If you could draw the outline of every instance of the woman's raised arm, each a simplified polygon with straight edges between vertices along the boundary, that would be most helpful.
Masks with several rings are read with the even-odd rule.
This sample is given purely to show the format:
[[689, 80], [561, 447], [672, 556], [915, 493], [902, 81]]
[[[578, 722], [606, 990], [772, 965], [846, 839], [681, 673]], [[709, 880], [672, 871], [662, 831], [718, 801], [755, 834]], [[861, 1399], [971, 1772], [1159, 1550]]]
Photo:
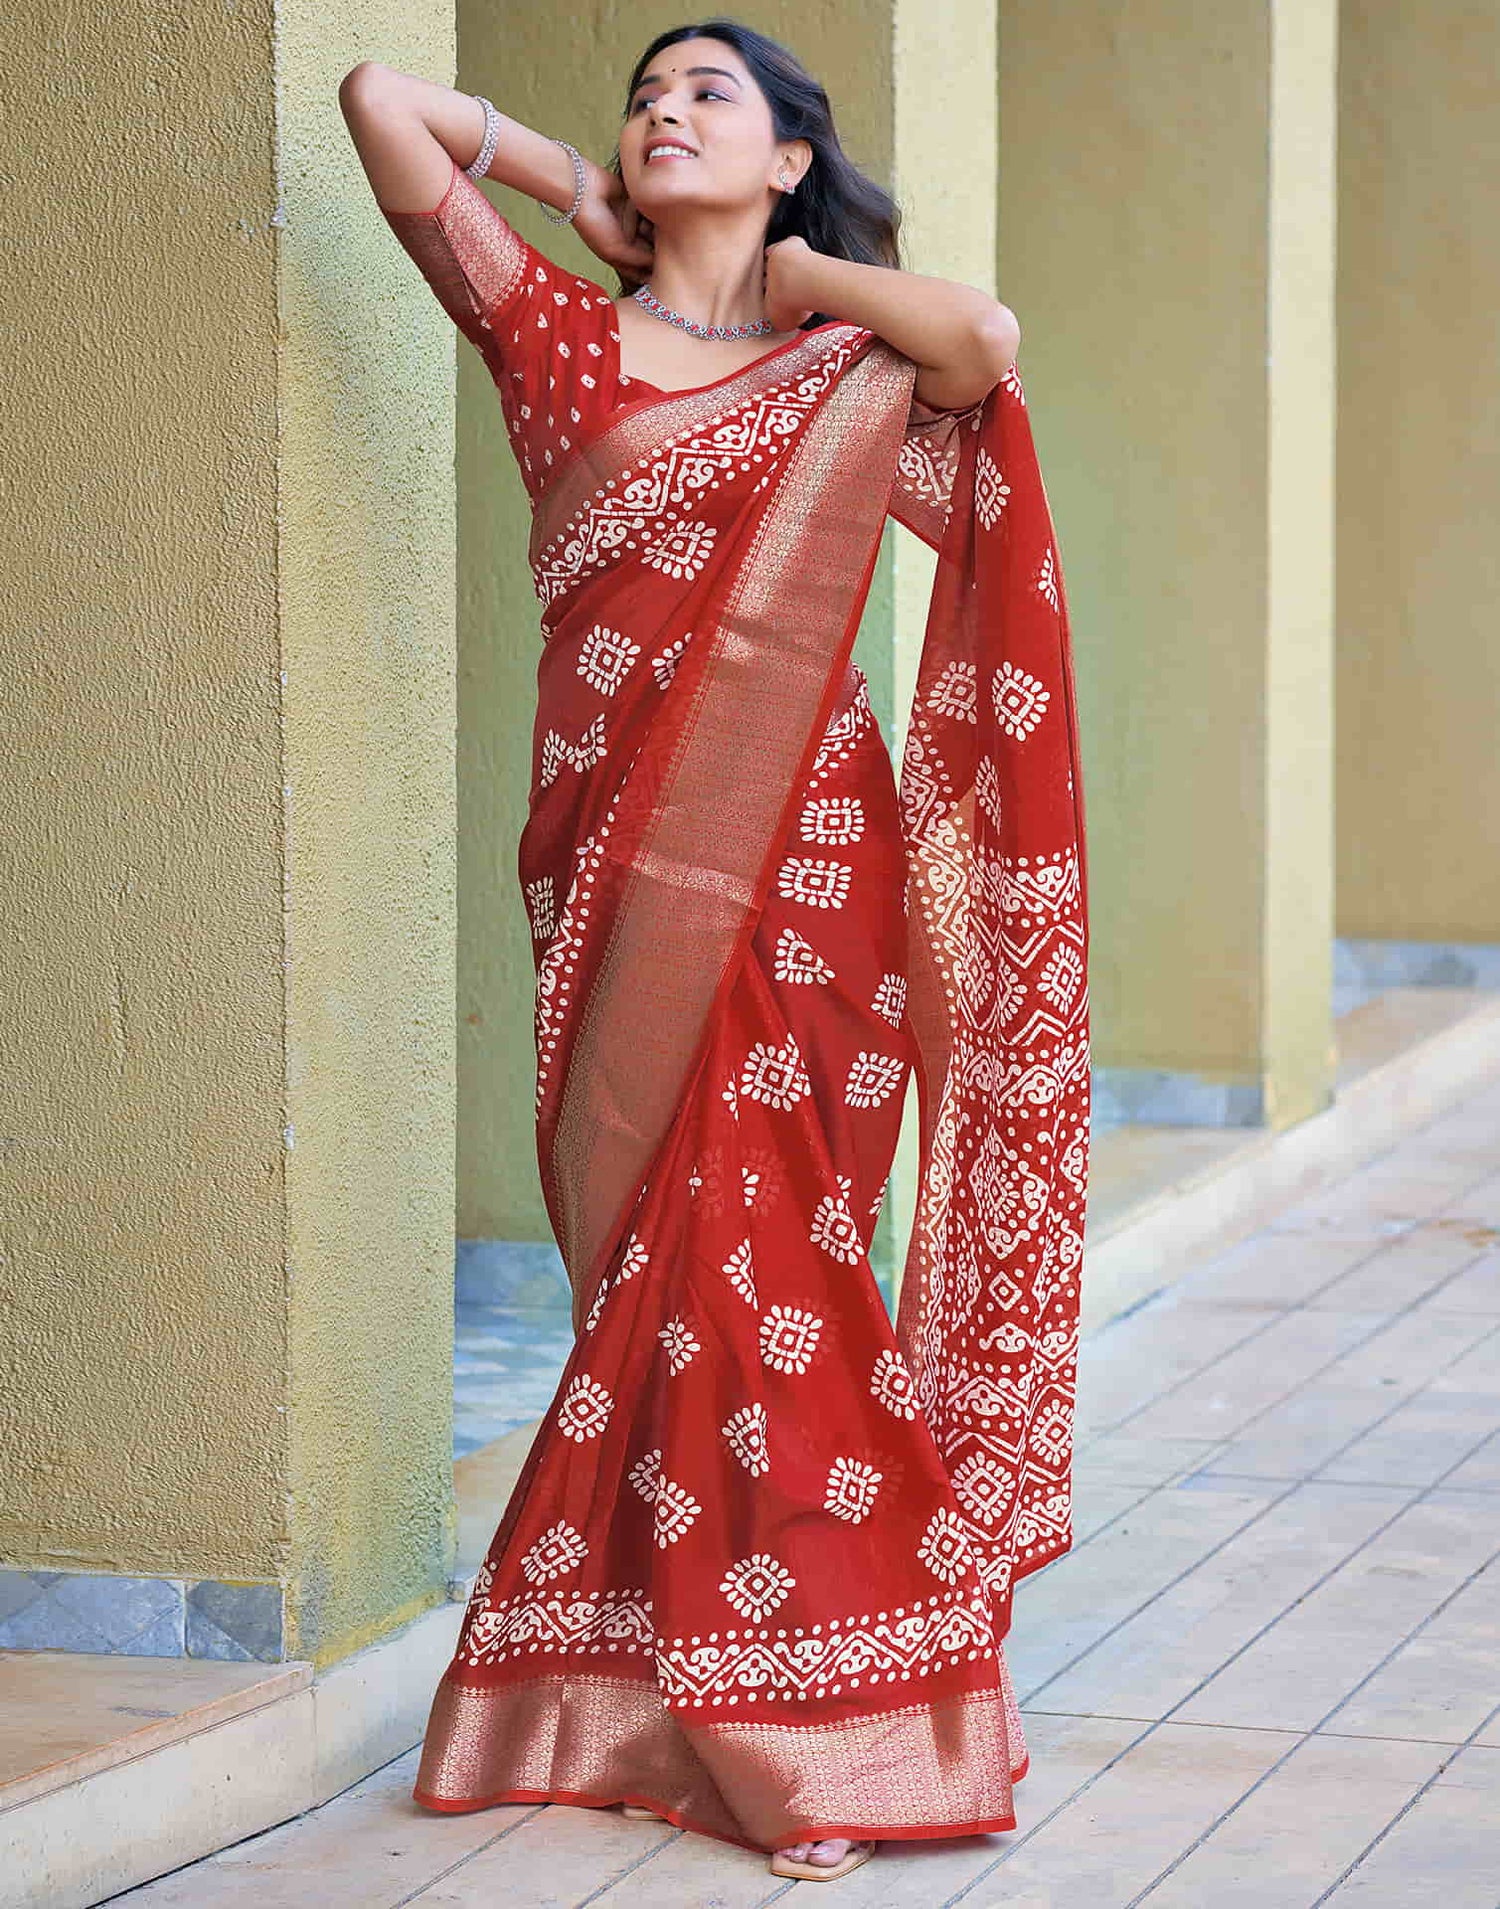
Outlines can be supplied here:
[[[475, 96], [366, 60], [347, 72], [339, 87], [339, 104], [379, 207], [396, 215], [431, 212], [449, 186], [453, 166], [468, 167], [479, 152], [484, 130], [484, 110]], [[573, 203], [576, 181], [571, 157], [559, 142], [501, 113], [497, 146], [486, 176], [563, 211]], [[584, 156], [585, 198], [573, 223], [581, 238], [605, 263], [649, 271], [652, 249], [636, 232], [634, 214], [618, 176]]]

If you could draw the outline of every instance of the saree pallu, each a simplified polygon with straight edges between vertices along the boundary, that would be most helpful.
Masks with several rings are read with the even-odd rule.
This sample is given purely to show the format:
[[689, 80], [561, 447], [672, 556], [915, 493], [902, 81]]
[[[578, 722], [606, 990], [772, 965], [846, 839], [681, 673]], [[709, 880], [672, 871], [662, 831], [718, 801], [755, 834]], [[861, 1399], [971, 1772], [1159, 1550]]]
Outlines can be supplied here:
[[[1082, 813], [1068, 628], [1054, 533], [1015, 373], [970, 410], [922, 418], [913, 403], [914, 365], [863, 328], [834, 322], [707, 387], [619, 404], [538, 465], [530, 553], [545, 634], [520, 878], [537, 948], [537, 1132], [544, 1193], [575, 1294], [576, 1345], [477, 1579], [432, 1710], [414, 1795], [439, 1811], [518, 1800], [643, 1803], [675, 1823], [767, 1850], [810, 1836], [905, 1838], [1008, 1829], [1027, 1753], [1002, 1651], [1014, 1582], [1065, 1550], [1088, 1125], [1086, 938]], [[939, 553], [899, 792], [851, 649], [889, 513]], [[922, 1174], [895, 1327], [870, 1274], [868, 1254], [912, 1068], [919, 1087]], [[454, 274], [415, 215], [388, 216], [476, 344], [539, 256], [520, 246]], [[571, 356], [603, 306], [567, 314], [565, 298], [509, 332], [496, 380], [529, 350]], [[456, 177], [443, 205], [481, 222], [498, 216]]]

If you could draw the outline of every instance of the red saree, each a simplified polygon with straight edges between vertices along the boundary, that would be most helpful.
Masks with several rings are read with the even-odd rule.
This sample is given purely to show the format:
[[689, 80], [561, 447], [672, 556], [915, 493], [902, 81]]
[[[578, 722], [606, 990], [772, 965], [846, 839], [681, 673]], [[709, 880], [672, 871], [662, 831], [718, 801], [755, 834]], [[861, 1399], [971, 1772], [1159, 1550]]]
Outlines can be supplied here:
[[[675, 1823], [767, 1850], [808, 1836], [933, 1837], [1009, 1828], [1026, 1752], [1002, 1651], [1013, 1583], [1066, 1549], [1088, 1101], [1082, 811], [1067, 622], [1052, 524], [1015, 375], [966, 412], [919, 416], [912, 363], [862, 327], [832, 321], [707, 386], [670, 395], [622, 376], [610, 295], [534, 251], [457, 166], [437, 209], [386, 218], [495, 380], [534, 513], [529, 553], [543, 613], [532, 793], [519, 870], [537, 948], [538, 1145], [546, 1198], [575, 1294], [576, 1346], [476, 1583], [432, 1710], [414, 1795], [438, 1811], [520, 1800], [646, 1804]], [[940, 553], [899, 791], [850, 652], [888, 512]], [[912, 1066], [920, 1089], [922, 1166], [917, 1217], [894, 1331], [866, 1261]]]

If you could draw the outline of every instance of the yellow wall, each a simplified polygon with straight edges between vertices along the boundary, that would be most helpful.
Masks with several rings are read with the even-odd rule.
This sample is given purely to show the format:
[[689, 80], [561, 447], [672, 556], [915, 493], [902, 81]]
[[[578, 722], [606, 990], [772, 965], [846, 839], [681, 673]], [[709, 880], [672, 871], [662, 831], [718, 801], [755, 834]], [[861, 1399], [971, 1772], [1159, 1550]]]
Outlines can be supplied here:
[[[451, 1523], [450, 1405], [452, 1048], [451, 329], [390, 244], [335, 104], [338, 76], [362, 53], [445, 69], [452, 45], [442, 22], [371, 44], [369, 20], [231, 11], [153, 18], [45, 10], [27, 2], [12, 29], [32, 57], [7, 69], [12, 146], [8, 498], [3, 656], [13, 778], [0, 1020], [8, 1046], [0, 1260], [21, 1367], [5, 1382], [5, 1561], [132, 1573], [287, 1582], [294, 1653], [329, 1657], [443, 1593]], [[87, 137], [48, 139], [41, 126], [71, 127], [88, 98]]]
[[1003, 0], [1000, 11], [999, 291], [1021, 319], [1021, 367], [1058, 529], [1078, 657], [1090, 842], [1096, 1057], [1101, 1064], [1260, 1087], [1278, 1124], [1321, 1103], [1329, 1091], [1327, 773], [1317, 765], [1328, 721], [1326, 478], [1331, 337], [1326, 311], [1288, 306], [1287, 288], [1317, 304], [1329, 267], [1297, 277], [1319, 242], [1331, 260], [1332, 45], [1329, 0], [1219, 9], [1181, 0], [1092, 0], [1060, 10], [1043, 0]]
[[1500, 204], [1495, 73], [1500, 69], [1500, 11], [1468, 0], [1432, 0], [1418, 8], [1387, 0], [1345, 0], [1341, 49], [1338, 776], [1339, 932], [1356, 937], [1493, 942], [1500, 940], [1500, 668], [1495, 609], [1500, 600]]

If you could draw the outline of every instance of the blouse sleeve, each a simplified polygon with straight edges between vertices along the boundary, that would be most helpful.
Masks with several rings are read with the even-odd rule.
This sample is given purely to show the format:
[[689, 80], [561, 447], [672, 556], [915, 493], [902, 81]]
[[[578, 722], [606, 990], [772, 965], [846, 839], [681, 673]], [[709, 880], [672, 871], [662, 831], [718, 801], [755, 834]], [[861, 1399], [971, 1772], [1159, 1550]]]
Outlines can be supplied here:
[[495, 320], [513, 301], [544, 257], [517, 231], [454, 160], [450, 181], [436, 207], [426, 213], [381, 209], [384, 218], [460, 331], [487, 355]]

